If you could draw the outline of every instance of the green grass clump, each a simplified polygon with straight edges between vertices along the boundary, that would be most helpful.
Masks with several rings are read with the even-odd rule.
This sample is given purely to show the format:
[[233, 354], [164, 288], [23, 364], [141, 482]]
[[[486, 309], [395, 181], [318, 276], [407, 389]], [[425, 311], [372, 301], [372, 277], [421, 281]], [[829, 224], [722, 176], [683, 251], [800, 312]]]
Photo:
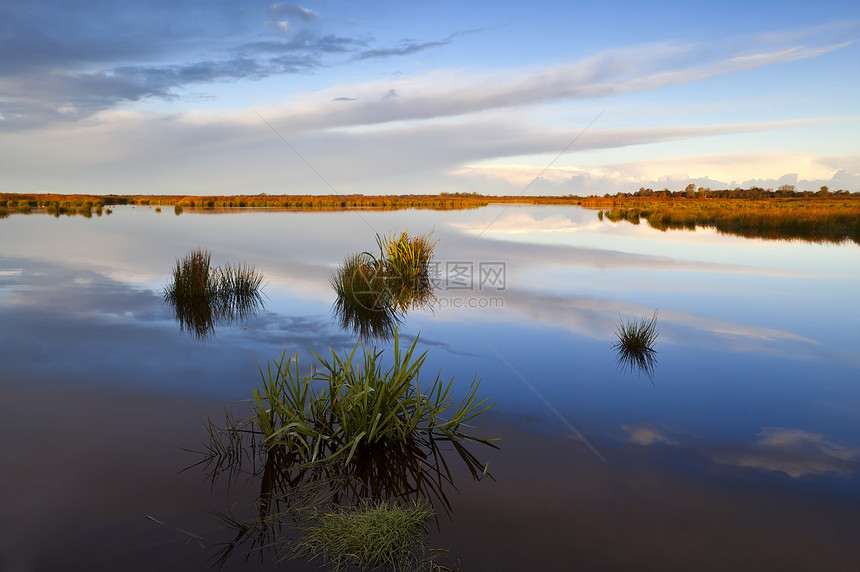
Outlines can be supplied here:
[[298, 541], [296, 555], [314, 558], [321, 556], [337, 571], [342, 571], [354, 566], [362, 570], [388, 569], [396, 571], [438, 569], [427, 554], [426, 542], [429, 521], [435, 514], [432, 507], [424, 503], [414, 502], [403, 506], [383, 501], [376, 502], [364, 501], [356, 506], [339, 508], [331, 512], [321, 514]]
[[198, 247], [181, 259], [177, 259], [172, 275], [172, 281], [164, 288], [164, 298], [174, 309], [182, 331], [188, 331], [203, 340], [213, 333], [216, 324], [244, 319], [254, 314], [262, 305], [261, 291], [263, 276], [250, 266], [241, 264], [236, 267], [226, 263], [223, 267], [212, 266], [211, 261], [211, 252]]
[[398, 319], [391, 297], [391, 293], [387, 286], [383, 267], [376, 259], [365, 253], [348, 257], [331, 279], [331, 284], [337, 295], [334, 311], [344, 329], [352, 329], [355, 334], [362, 339], [388, 339], [393, 335]]
[[348, 257], [331, 278], [331, 284], [337, 295], [333, 311], [345, 329], [350, 329], [362, 339], [389, 339], [401, 316], [411, 309], [432, 305], [435, 300], [430, 273], [435, 244], [429, 235], [410, 236], [404, 232], [398, 236], [393, 234], [389, 237], [377, 236], [379, 256], [366, 252]]
[[656, 362], [656, 351], [653, 347], [659, 334], [656, 328], [658, 314], [656, 310], [652, 318], [641, 318], [628, 321], [620, 320], [616, 328], [616, 340], [611, 347], [618, 353], [616, 362], [620, 370], [627, 370], [631, 371], [638, 370], [653, 379], [653, 373]]
[[427, 352], [413, 358], [418, 338], [402, 353], [396, 331], [394, 338], [394, 363], [387, 370], [382, 367], [383, 352], [362, 346], [363, 354], [359, 361], [356, 357], [359, 344], [341, 358], [333, 349], [330, 361], [317, 355], [316, 371], [311, 376], [299, 376], [297, 363], [283, 355], [279, 361], [270, 362], [266, 371], [261, 370], [262, 387], [254, 390], [254, 403], [258, 412], [254, 421], [259, 427], [269, 448], [281, 447], [305, 462], [328, 461], [345, 454], [347, 464], [358, 451], [371, 447], [417, 440], [426, 440], [434, 435], [456, 442], [465, 440], [488, 441], [463, 434], [461, 426], [493, 406], [476, 397], [480, 381], [475, 378], [466, 394], [455, 408], [453, 404], [453, 378], [445, 384], [438, 373], [434, 382], [423, 390], [418, 383], [418, 376]]

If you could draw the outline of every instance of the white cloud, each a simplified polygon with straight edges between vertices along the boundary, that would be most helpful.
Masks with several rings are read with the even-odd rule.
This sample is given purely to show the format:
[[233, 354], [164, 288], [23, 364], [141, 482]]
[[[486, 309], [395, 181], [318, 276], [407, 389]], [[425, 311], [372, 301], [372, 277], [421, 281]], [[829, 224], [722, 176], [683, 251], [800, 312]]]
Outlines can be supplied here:
[[266, 27], [274, 29], [285, 32], [290, 30], [290, 26], [288, 20], [270, 20], [265, 22]]
[[655, 444], [678, 445], [677, 441], [666, 436], [663, 432], [652, 427], [642, 426], [632, 426], [622, 425], [621, 428], [628, 434], [629, 442], [637, 445], [646, 446], [650, 446]]
[[[832, 191], [842, 187], [852, 191], [860, 189], [860, 155], [827, 156], [815, 153], [787, 152], [763, 152], [759, 153], [699, 155], [685, 157], [671, 157], [623, 163], [556, 166], [548, 169], [530, 164], [497, 162], [472, 164], [451, 171], [451, 175], [472, 180], [496, 181], [520, 190], [540, 177], [536, 188], [543, 192], [554, 188], [553, 194], [597, 194], [635, 191], [640, 186], [661, 189], [680, 190], [690, 183], [716, 189], [758, 186], [764, 188], [775, 188], [785, 183], [787, 176], [793, 176], [791, 183], [802, 189], [817, 190], [821, 185], [830, 184]], [[660, 130], [652, 130], [652, 136], [658, 135]], [[632, 134], [628, 141], [635, 144]], [[763, 128], [778, 128], [775, 124]], [[743, 127], [739, 127], [738, 132], [743, 132]]]

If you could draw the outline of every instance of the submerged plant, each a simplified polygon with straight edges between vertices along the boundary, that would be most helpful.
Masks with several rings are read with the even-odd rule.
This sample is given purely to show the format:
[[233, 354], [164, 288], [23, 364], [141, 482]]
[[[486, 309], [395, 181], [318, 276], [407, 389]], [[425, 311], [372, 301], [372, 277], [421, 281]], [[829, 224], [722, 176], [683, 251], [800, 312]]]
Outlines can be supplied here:
[[397, 571], [433, 569], [432, 557], [427, 556], [426, 540], [428, 532], [428, 524], [434, 513], [432, 506], [422, 502], [414, 501], [405, 505], [392, 504], [386, 501], [363, 501], [356, 506], [341, 508], [318, 515], [314, 522], [297, 542], [296, 555], [314, 558], [321, 556], [337, 571], [345, 570], [352, 566], [365, 570], [389, 569]]
[[200, 339], [205, 339], [213, 333], [216, 324], [246, 319], [258, 311], [263, 305], [261, 290], [263, 276], [250, 266], [241, 264], [234, 267], [227, 263], [223, 267], [211, 266], [211, 252], [197, 247], [182, 259], [178, 259], [172, 273], [172, 281], [164, 288], [164, 300], [173, 307], [181, 330], [192, 333]]
[[631, 371], [638, 370], [653, 380], [653, 373], [656, 362], [656, 351], [653, 346], [659, 334], [656, 328], [658, 314], [656, 310], [651, 318], [641, 318], [628, 321], [620, 319], [615, 332], [617, 338], [612, 347], [617, 353], [616, 362], [620, 371], [627, 370]]

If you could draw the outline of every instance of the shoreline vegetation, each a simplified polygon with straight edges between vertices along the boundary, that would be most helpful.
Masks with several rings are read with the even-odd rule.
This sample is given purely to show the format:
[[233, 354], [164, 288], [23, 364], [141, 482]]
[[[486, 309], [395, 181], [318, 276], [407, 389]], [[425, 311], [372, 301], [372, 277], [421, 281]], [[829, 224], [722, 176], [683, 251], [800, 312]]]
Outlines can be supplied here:
[[823, 186], [817, 191], [799, 191], [789, 184], [775, 190], [758, 188], [723, 190], [710, 190], [689, 185], [684, 191], [641, 189], [637, 192], [598, 196], [494, 196], [471, 193], [443, 193], [436, 195], [268, 195], [205, 196], [153, 195], [72, 195], [0, 193], [0, 219], [17, 214], [81, 215], [88, 217], [110, 213], [113, 205], [172, 206], [177, 216], [185, 212], [214, 214], [246, 209], [289, 210], [306, 211], [423, 209], [444, 210], [475, 209], [495, 204], [570, 205], [596, 210], [599, 219], [613, 222], [626, 221], [637, 225], [643, 219], [656, 230], [694, 230], [698, 226], [713, 227], [719, 232], [751, 238], [778, 239], [797, 239], [818, 242], [841, 242], [848, 239], [860, 245], [860, 194], [841, 190], [834, 192]]

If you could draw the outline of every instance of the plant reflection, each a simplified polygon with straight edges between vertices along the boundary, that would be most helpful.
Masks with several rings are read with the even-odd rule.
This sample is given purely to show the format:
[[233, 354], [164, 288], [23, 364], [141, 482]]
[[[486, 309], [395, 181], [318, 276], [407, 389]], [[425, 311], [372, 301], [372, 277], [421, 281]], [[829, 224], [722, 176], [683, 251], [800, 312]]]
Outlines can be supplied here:
[[410, 236], [405, 232], [398, 236], [392, 235], [386, 238], [377, 235], [377, 242], [380, 252], [378, 257], [367, 252], [349, 256], [331, 278], [331, 284], [337, 296], [333, 309], [334, 316], [342, 327], [365, 341], [390, 339], [401, 318], [410, 310], [431, 307], [436, 301], [430, 269], [435, 244], [428, 235]]
[[214, 336], [215, 325], [225, 325], [252, 317], [264, 307], [261, 291], [262, 276], [252, 267], [245, 265], [232, 266], [226, 263], [223, 267], [211, 267], [211, 253], [199, 248], [191, 251], [185, 258], [178, 260], [172, 274], [172, 280], [164, 289], [164, 300], [173, 310], [181, 332], [190, 334], [201, 340]]
[[388, 501], [393, 506], [405, 506], [414, 501], [426, 504], [453, 516], [449, 493], [456, 490], [450, 462], [451, 449], [462, 461], [474, 481], [492, 477], [473, 453], [461, 443], [445, 438], [431, 437], [425, 440], [388, 444], [359, 451], [348, 463], [340, 459], [308, 463], [282, 446], [267, 449], [260, 445], [261, 432], [237, 430], [232, 436], [210, 423], [211, 442], [204, 453], [207, 478], [213, 485], [221, 477], [234, 481], [243, 475], [259, 482], [259, 495], [254, 502], [252, 515], [242, 517], [231, 513], [215, 512], [221, 523], [235, 532], [233, 538], [222, 544], [212, 560], [222, 566], [239, 549], [248, 557], [256, 551], [264, 559], [266, 550], [277, 559], [296, 557], [297, 537], [312, 523], [320, 513], [330, 513], [341, 507], [354, 507], [368, 501]]

